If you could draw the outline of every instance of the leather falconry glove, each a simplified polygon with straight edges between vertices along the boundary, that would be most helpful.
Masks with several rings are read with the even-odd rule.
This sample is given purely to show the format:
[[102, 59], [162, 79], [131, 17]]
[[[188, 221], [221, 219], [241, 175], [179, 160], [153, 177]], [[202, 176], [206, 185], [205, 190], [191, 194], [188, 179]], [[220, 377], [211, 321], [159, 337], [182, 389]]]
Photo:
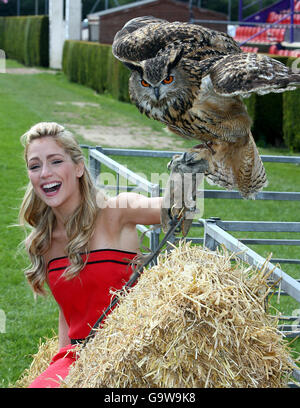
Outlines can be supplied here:
[[186, 236], [191, 226], [196, 210], [197, 189], [204, 176], [209, 167], [207, 160], [203, 159], [199, 159], [198, 153], [186, 152], [179, 155], [174, 155], [172, 159], [168, 164], [168, 168], [170, 173], [165, 192], [161, 212], [161, 223], [163, 231], [167, 232], [172, 220], [176, 217], [179, 219], [184, 218], [181, 224], [181, 231], [184, 237]]

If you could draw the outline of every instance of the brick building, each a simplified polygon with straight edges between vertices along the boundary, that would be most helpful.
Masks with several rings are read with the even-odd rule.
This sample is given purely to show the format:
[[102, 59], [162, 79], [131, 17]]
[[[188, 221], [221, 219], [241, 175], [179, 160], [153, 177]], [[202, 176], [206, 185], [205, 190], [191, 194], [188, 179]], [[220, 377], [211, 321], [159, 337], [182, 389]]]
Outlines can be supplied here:
[[[201, 8], [194, 7], [190, 10], [188, 3], [172, 0], [145, 0], [143, 1], [138, 1], [134, 3], [109, 9], [103, 11], [88, 15], [89, 31], [89, 40], [108, 44], [112, 44], [116, 32], [120, 30], [127, 21], [133, 18], [141, 16], [152, 16], [165, 19], [169, 21], [176, 21], [189, 22], [191, 17], [196, 20], [228, 20], [225, 14]], [[218, 23], [201, 23], [201, 25], [220, 31], [227, 32], [227, 25]]]

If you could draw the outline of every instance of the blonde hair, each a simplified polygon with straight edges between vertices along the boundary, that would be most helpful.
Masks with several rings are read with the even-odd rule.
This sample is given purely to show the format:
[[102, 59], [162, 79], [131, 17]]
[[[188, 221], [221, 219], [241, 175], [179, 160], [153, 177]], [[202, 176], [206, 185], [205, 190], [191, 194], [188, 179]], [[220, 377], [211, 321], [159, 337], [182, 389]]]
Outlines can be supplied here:
[[[84, 161], [84, 157], [79, 145], [71, 133], [66, 130], [63, 126], [53, 122], [42, 122], [35, 125], [20, 138], [24, 146], [24, 157], [27, 164], [28, 146], [35, 140], [44, 137], [49, 136], [53, 137], [59, 146], [65, 150], [75, 164], [82, 162], [84, 163], [84, 170], [83, 174], [79, 179], [81, 198], [80, 204], [73, 213], [67, 220], [65, 226], [68, 242], [65, 252], [68, 257], [70, 264], [63, 274], [65, 278], [70, 279], [78, 275], [84, 264], [83, 260], [80, 254], [88, 252], [89, 242], [94, 230], [95, 222], [98, 210], [96, 199], [96, 189]], [[51, 246], [52, 233], [56, 224], [56, 218], [51, 208], [42, 201], [36, 194], [30, 181], [19, 212], [19, 221], [20, 225], [25, 227], [27, 223], [32, 227], [30, 233], [24, 241], [25, 246], [32, 264], [24, 271], [26, 277], [35, 293], [44, 295], [45, 291], [43, 287], [47, 276], [47, 267], [43, 256]]]

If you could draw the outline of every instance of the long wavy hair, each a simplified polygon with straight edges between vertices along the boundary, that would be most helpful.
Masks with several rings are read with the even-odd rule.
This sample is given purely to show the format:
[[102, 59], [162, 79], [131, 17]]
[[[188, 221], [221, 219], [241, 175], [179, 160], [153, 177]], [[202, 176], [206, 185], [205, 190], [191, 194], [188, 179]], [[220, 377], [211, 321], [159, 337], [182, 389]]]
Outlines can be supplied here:
[[[90, 239], [94, 231], [96, 217], [99, 210], [96, 199], [96, 189], [84, 161], [83, 153], [73, 135], [62, 126], [53, 122], [42, 122], [35, 125], [20, 138], [24, 146], [24, 157], [27, 164], [28, 146], [35, 140], [44, 137], [49, 136], [53, 137], [59, 146], [63, 148], [75, 164], [82, 162], [84, 163], [84, 171], [79, 180], [81, 198], [81, 202], [74, 212], [65, 222], [65, 228], [68, 240], [65, 251], [70, 263], [63, 274], [66, 279], [70, 279], [78, 275], [84, 264], [81, 254], [88, 252]], [[24, 271], [26, 277], [34, 292], [38, 294], [45, 295], [44, 284], [47, 278], [47, 265], [45, 265], [44, 255], [49, 249], [51, 245], [52, 234], [56, 224], [56, 218], [51, 208], [40, 199], [35, 192], [31, 183], [29, 182], [19, 213], [19, 224], [24, 227], [27, 235], [24, 241], [25, 246], [32, 264]], [[28, 235], [27, 225], [31, 226], [31, 231]]]

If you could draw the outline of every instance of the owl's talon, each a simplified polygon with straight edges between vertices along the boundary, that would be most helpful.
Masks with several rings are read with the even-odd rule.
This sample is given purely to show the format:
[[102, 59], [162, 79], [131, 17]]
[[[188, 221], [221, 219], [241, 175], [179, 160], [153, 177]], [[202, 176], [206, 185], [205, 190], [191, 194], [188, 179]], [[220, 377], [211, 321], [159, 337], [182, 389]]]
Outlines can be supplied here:
[[181, 155], [174, 155], [172, 159], [167, 166], [171, 173], [178, 173], [182, 175], [184, 174], [191, 173], [191, 174], [204, 173], [207, 171], [209, 166], [207, 160], [203, 158], [199, 158], [196, 152], [186, 152]]
[[185, 237], [189, 230], [196, 212], [197, 187], [202, 177], [197, 177], [197, 174], [204, 174], [208, 169], [208, 164], [207, 160], [200, 158], [198, 154], [193, 152], [186, 152], [179, 155], [174, 155], [168, 166], [170, 170], [170, 177], [167, 185], [161, 212], [161, 222], [163, 231], [167, 232], [168, 228], [178, 220], [183, 219], [181, 225], [181, 232]]
[[193, 146], [193, 149], [207, 149], [214, 155], [216, 152], [213, 148], [214, 143], [210, 141], [206, 141], [208, 142], [201, 143], [197, 145]]
[[175, 215], [174, 208], [175, 210], [175, 206], [174, 203], [170, 209], [170, 212], [171, 218], [174, 218], [176, 214]]
[[183, 207], [179, 209], [175, 207], [175, 204], [173, 204], [170, 210], [171, 217], [173, 218], [177, 217], [175, 218], [179, 219], [183, 216], [186, 209], [187, 208]]
[[203, 149], [208, 147], [203, 143], [199, 143], [201, 144], [198, 144], [194, 146], [193, 145], [193, 149]]
[[[185, 207], [181, 208], [177, 215], [172, 210], [174, 209], [174, 205], [168, 212], [168, 220], [165, 219], [165, 216], [161, 217], [163, 221], [162, 220], [162, 225], [167, 226], [165, 225], [172, 226], [176, 223], [182, 218], [183, 218], [181, 225], [177, 227], [173, 234], [176, 234], [180, 233], [184, 236], [186, 236], [190, 228], [192, 221], [192, 219], [187, 219], [185, 218], [185, 214], [187, 210]], [[164, 232], [168, 232], [166, 228], [163, 228]]]

